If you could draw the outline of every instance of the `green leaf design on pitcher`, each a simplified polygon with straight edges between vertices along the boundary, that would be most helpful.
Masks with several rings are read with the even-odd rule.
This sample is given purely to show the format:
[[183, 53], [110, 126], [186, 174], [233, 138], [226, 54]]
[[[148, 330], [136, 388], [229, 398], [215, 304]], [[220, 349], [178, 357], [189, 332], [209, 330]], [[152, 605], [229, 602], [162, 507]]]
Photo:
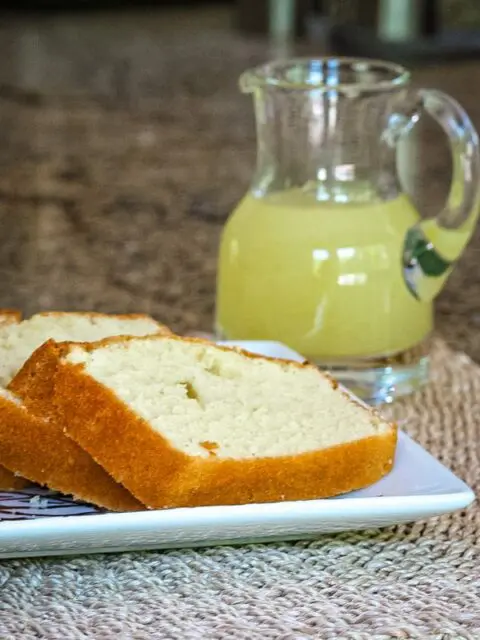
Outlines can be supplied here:
[[[403, 266], [405, 281], [410, 291], [418, 300], [427, 301], [432, 300], [441, 290], [455, 263], [462, 254], [472, 235], [479, 216], [480, 206], [480, 161], [478, 135], [468, 116], [459, 104], [449, 96], [440, 91], [423, 89], [416, 92], [421, 109], [434, 118], [442, 128], [449, 139], [452, 153], [453, 174], [450, 192], [445, 206], [435, 218], [423, 220], [408, 230], [404, 241]], [[414, 117], [408, 114], [408, 119], [418, 121], [418, 113], [414, 112]], [[437, 279], [434, 283], [426, 279]], [[410, 127], [404, 127], [406, 134]]]
[[414, 227], [407, 232], [404, 251], [407, 259], [407, 264], [415, 262], [419, 265], [422, 271], [425, 276], [438, 277], [443, 275], [451, 268], [453, 263], [443, 258], [436, 250], [433, 244], [426, 238], [419, 227]]

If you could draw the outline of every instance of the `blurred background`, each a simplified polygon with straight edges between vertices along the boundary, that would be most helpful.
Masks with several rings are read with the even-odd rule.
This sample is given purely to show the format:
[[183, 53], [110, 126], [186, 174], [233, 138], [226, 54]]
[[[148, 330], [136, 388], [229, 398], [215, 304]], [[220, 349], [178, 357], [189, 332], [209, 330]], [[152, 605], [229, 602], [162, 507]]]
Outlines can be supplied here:
[[[349, 0], [330, 1], [240, 0], [209, 2], [81, 0], [18, 0], [1, 4], [0, 27], [0, 306], [20, 307], [27, 313], [50, 308], [152, 313], [178, 331], [211, 330], [213, 321], [216, 262], [219, 234], [229, 212], [248, 187], [255, 161], [255, 133], [251, 100], [239, 94], [236, 82], [242, 70], [276, 56], [340, 54], [396, 59], [413, 69], [415, 84], [445, 89], [465, 106], [476, 125], [480, 128], [480, 3], [476, 0]], [[455, 346], [480, 359], [480, 278], [477, 236], [438, 303], [439, 328]], [[436, 213], [449, 187], [450, 159], [445, 139], [434, 124], [425, 120], [418, 126], [404, 152], [403, 177], [423, 213]]]

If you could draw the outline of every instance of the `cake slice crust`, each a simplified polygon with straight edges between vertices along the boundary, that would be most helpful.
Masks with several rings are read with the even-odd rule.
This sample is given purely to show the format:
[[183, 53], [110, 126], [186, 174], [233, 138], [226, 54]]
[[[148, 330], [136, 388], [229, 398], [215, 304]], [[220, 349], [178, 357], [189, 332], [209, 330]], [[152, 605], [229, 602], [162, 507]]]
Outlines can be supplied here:
[[[29, 485], [29, 481], [19, 476], [17, 476], [12, 472], [0, 464], [0, 490], [4, 491], [19, 490]], [[21, 321], [22, 315], [20, 311], [12, 309], [0, 309], [0, 327], [2, 327], [17, 324]]]
[[30, 482], [21, 476], [17, 476], [12, 472], [4, 467], [0, 465], [0, 491], [18, 491], [23, 489], [29, 486]]
[[[73, 441], [64, 435], [62, 426], [57, 423], [53, 414], [46, 403], [42, 417], [38, 416], [14, 395], [7, 391], [0, 394], [0, 415], [1, 421], [0, 458], [8, 469], [36, 483], [112, 511], [135, 511], [144, 509], [144, 505], [133, 496], [125, 487], [118, 483], [85, 451]], [[54, 372], [49, 367], [55, 363], [44, 360], [43, 365], [42, 377], [38, 377], [38, 382], [51, 380], [50, 374]], [[21, 377], [32, 375], [32, 381], [37, 379], [34, 372], [27, 367]], [[39, 388], [40, 384], [37, 388], [38, 397], [47, 397], [48, 389]]]

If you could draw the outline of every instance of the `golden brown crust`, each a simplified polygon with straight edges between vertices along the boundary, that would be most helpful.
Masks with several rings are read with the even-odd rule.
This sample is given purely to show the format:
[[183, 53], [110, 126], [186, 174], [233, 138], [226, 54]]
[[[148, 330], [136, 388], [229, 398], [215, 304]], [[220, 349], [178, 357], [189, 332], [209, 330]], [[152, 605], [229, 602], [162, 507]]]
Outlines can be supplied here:
[[28, 486], [29, 486], [30, 482], [24, 478], [16, 476], [15, 474], [4, 467], [0, 465], [0, 491], [13, 491], [20, 490]]
[[[82, 365], [73, 365], [61, 359], [73, 345], [65, 343], [57, 347], [58, 366], [54, 378], [53, 400], [68, 434], [146, 505], [152, 508], [197, 506], [310, 499], [333, 496], [369, 485], [378, 480], [392, 468], [397, 435], [395, 427], [383, 434], [327, 449], [294, 456], [242, 460], [189, 456], [175, 449], [145, 421], [137, 416], [107, 388], [85, 373]], [[98, 343], [85, 345], [85, 349], [89, 351], [98, 347]], [[110, 343], [116, 339], [106, 339], [101, 344]], [[187, 339], [191, 342], [206, 342], [198, 339]], [[297, 367], [311, 366], [294, 363]]]
[[[5, 491], [22, 489], [30, 484], [28, 480], [17, 476], [7, 469], [0, 465], [0, 490]], [[12, 309], [0, 309], [0, 326], [15, 324], [17, 324], [21, 321], [22, 315], [20, 311]]]
[[[20, 371], [9, 386], [9, 390], [24, 401], [24, 407], [0, 396], [0, 461], [9, 469], [33, 481], [64, 493], [71, 494], [77, 498], [116, 511], [140, 510], [144, 508], [125, 488], [120, 485], [80, 447], [64, 434], [62, 425], [58, 423], [49, 408], [53, 390], [52, 381], [58, 360], [55, 343], [50, 341], [38, 349]], [[42, 411], [40, 419], [36, 411], [40, 406]], [[29, 389], [31, 396], [25, 395]]]
[[[0, 490], [6, 491], [21, 489], [29, 485], [29, 481], [16, 475], [4, 467], [0, 465]], [[0, 326], [15, 324], [17, 324], [21, 321], [22, 315], [20, 311], [11, 309], [0, 309]]]
[[22, 317], [22, 313], [18, 310], [10, 309], [0, 309], [0, 326], [12, 324], [17, 324], [21, 321]]

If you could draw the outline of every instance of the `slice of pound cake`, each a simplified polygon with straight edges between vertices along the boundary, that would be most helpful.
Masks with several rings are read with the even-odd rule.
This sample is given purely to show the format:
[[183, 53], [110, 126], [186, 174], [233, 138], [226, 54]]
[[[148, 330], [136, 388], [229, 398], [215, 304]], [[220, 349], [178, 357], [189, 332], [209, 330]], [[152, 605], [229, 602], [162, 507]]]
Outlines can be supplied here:
[[[78, 445], [64, 434], [62, 425], [57, 423], [50, 411], [46, 411], [42, 402], [42, 412], [37, 414], [36, 407], [41, 398], [33, 394], [25, 400], [15, 392], [15, 385], [8, 384], [33, 351], [48, 339], [94, 341], [110, 336], [170, 333], [167, 328], [146, 315], [121, 316], [91, 313], [43, 313], [17, 324], [0, 330], [0, 384], [10, 386], [0, 392], [0, 463], [13, 472], [40, 484], [112, 510], [126, 510], [143, 508], [140, 504], [124, 487], [119, 484]], [[40, 376], [52, 378], [56, 363], [43, 361], [43, 370], [35, 372]], [[32, 379], [37, 375], [29, 369]]]
[[[29, 482], [25, 479], [16, 475], [4, 467], [0, 465], [0, 490], [4, 491], [13, 490], [18, 490], [28, 486]], [[17, 324], [21, 321], [21, 312], [17, 310], [5, 309], [0, 309], [0, 328], [8, 325]]]
[[[32, 382], [24, 381], [22, 397], [28, 398], [29, 388], [36, 387], [39, 404], [54, 405], [68, 434], [114, 477], [150, 508], [214, 505], [309, 499], [332, 496], [366, 486], [380, 479], [392, 467], [396, 442], [396, 427], [352, 399], [314, 366], [254, 356], [245, 352], [219, 347], [204, 341], [170, 336], [152, 336], [143, 338], [109, 339], [93, 344], [47, 344], [37, 351], [30, 363], [36, 379]], [[41, 383], [43, 364], [56, 360], [53, 385], [48, 374]]]

